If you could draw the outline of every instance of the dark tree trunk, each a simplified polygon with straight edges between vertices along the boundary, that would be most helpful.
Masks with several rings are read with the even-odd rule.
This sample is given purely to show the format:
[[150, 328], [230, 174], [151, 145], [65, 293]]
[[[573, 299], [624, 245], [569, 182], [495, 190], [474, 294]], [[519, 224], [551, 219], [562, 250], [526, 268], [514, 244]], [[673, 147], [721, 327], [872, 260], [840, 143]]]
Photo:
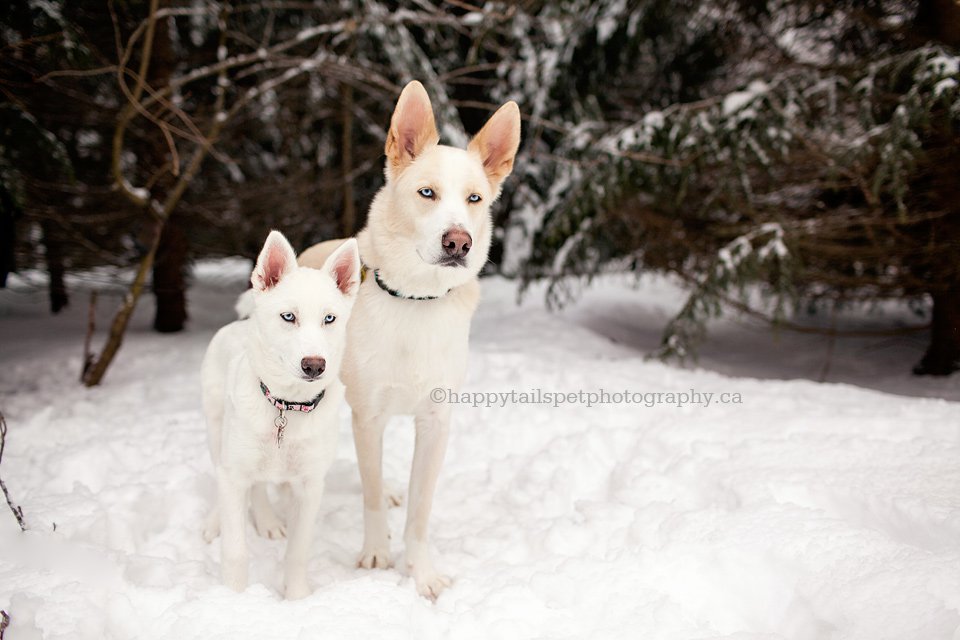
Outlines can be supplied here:
[[933, 294], [933, 311], [931, 329], [931, 342], [925, 354], [913, 371], [916, 375], [946, 376], [960, 369], [960, 286], [955, 286], [945, 292]]
[[960, 5], [954, 0], [922, 0], [918, 3], [915, 21], [915, 25], [923, 37], [933, 39], [953, 47], [960, 46]]
[[341, 230], [343, 237], [349, 237], [355, 235], [356, 219], [355, 198], [351, 174], [353, 170], [353, 116], [354, 102], [353, 87], [348, 84], [343, 84], [343, 93], [341, 106], [342, 142], [342, 152], [341, 165], [343, 185], [343, 212]]
[[182, 331], [187, 318], [185, 288], [185, 268], [188, 250], [187, 238], [180, 223], [175, 217], [168, 221], [163, 230], [153, 268], [153, 288], [156, 300], [156, 313], [154, 323], [155, 330], [166, 333]]
[[[152, 271], [156, 309], [154, 323], [154, 330], [165, 333], [182, 331], [187, 318], [185, 288], [185, 270], [189, 246], [183, 220], [175, 216], [167, 221], [161, 236]], [[166, 86], [176, 64], [169, 27], [165, 21], [158, 25], [154, 40], [148, 79], [153, 86]], [[157, 168], [172, 161], [167, 144], [161, 136], [156, 135], [148, 152]], [[168, 173], [159, 180], [155, 188], [156, 194], [164, 193], [172, 180], [172, 174]], [[161, 0], [160, 6], [165, 7], [171, 3]]]
[[0, 183], [0, 288], [6, 287], [7, 276], [16, 269], [15, 254], [16, 241], [15, 230], [15, 221], [20, 212], [11, 194]]
[[43, 236], [43, 241], [45, 249], [45, 254], [49, 277], [49, 295], [51, 312], [56, 314], [68, 305], [69, 301], [68, 295], [64, 280], [65, 270], [63, 258], [63, 248], [56, 231], [49, 222], [41, 225]]
[[[913, 370], [916, 375], [946, 376], [960, 369], [960, 285], [957, 281], [957, 263], [952, 260], [947, 264], [943, 264], [936, 270], [942, 282], [953, 283], [949, 288], [932, 293], [933, 305], [930, 343], [923, 357]], [[940, 237], [946, 237], [955, 247], [960, 235], [960, 210], [957, 206], [956, 169], [960, 160], [956, 152], [958, 142], [954, 133], [948, 133], [945, 139], [924, 140], [928, 155], [933, 148], [934, 168], [930, 170], [933, 182], [924, 189], [934, 201], [931, 208], [949, 210], [951, 215], [935, 230]], [[935, 40], [953, 47], [960, 46], [960, 4], [954, 0], [919, 0], [914, 25], [922, 38]]]

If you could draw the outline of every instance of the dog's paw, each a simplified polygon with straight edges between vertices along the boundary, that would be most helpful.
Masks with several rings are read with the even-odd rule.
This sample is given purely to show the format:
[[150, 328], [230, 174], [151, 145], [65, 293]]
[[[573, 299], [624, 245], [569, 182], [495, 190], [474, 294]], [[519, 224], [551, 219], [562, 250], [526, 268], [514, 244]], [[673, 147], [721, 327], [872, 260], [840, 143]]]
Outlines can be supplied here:
[[209, 544], [220, 535], [220, 523], [219, 518], [208, 518], [202, 531], [202, 536], [205, 542]]
[[389, 549], [388, 547], [369, 547], [365, 545], [358, 559], [357, 564], [358, 568], [371, 569], [378, 568], [383, 569], [387, 569], [392, 566]]
[[285, 588], [285, 598], [289, 600], [295, 600], [302, 599], [309, 596], [312, 593], [306, 581], [295, 581], [287, 584]]
[[234, 561], [222, 561], [221, 566], [221, 573], [224, 585], [237, 592], [241, 592], [246, 589], [248, 582], [246, 563]]
[[431, 568], [427, 570], [421, 571], [414, 567], [409, 569], [410, 574], [413, 578], [416, 585], [417, 592], [422, 596], [432, 601], [436, 601], [442, 591], [452, 585], [452, 580], [447, 576], [438, 573]]
[[275, 515], [271, 512], [269, 515], [255, 514], [254, 519], [255, 528], [260, 536], [269, 539], [281, 539], [286, 537], [286, 531], [283, 522]]
[[420, 595], [429, 599], [434, 602], [445, 588], [450, 586], [452, 582], [450, 578], [437, 572], [431, 559], [425, 543], [411, 539], [407, 539], [403, 565], [407, 573], [415, 582], [417, 591]]

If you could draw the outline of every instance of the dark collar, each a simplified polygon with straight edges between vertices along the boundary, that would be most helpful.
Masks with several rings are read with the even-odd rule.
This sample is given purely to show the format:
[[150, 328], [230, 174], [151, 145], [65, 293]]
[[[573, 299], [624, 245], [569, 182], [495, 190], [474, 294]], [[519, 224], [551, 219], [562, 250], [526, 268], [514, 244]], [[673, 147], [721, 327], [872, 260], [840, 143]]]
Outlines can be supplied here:
[[379, 275], [379, 269], [372, 269], [365, 264], [361, 264], [361, 283], [365, 280], [369, 272], [372, 272], [375, 281], [380, 288], [392, 296], [401, 299], [422, 301], [439, 299], [451, 291], [449, 290], [441, 296], [411, 296], [405, 295], [396, 290], [391, 288], [383, 282]]
[[268, 401], [280, 411], [294, 411], [308, 413], [317, 407], [318, 403], [321, 401], [325, 394], [325, 389], [310, 401], [306, 402], [290, 402], [273, 396], [265, 384], [261, 380], [260, 385], [261, 391]]

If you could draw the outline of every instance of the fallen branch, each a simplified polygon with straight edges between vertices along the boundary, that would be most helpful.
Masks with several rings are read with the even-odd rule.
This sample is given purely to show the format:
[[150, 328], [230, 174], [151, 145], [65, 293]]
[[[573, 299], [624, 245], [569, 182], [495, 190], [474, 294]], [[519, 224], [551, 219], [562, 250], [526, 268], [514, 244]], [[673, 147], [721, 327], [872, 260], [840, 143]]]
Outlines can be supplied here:
[[[18, 505], [14, 505], [10, 497], [6, 485], [0, 476], [0, 485], [8, 506], [14, 515], [20, 527], [21, 531], [25, 531], [26, 527], [23, 515], [22, 508]], [[5, 446], [7, 427], [5, 419], [2, 413], [0, 413], [0, 464], [2, 464], [2, 458]], [[4, 613], [3, 620], [0, 624], [0, 640], [2, 640], [2, 632], [6, 627], [9, 622], [9, 617]]]

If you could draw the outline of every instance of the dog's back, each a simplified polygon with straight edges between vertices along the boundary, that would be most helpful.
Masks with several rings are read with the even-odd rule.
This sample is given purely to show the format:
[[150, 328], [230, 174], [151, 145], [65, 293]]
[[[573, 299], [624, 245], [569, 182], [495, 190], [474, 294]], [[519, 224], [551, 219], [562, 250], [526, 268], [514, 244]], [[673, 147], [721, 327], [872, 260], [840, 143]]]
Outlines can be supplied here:
[[337, 248], [341, 246], [346, 239], [341, 238], [337, 239], [333, 239], [316, 244], [308, 248], [299, 255], [297, 260], [299, 265], [315, 268], [319, 268]]

